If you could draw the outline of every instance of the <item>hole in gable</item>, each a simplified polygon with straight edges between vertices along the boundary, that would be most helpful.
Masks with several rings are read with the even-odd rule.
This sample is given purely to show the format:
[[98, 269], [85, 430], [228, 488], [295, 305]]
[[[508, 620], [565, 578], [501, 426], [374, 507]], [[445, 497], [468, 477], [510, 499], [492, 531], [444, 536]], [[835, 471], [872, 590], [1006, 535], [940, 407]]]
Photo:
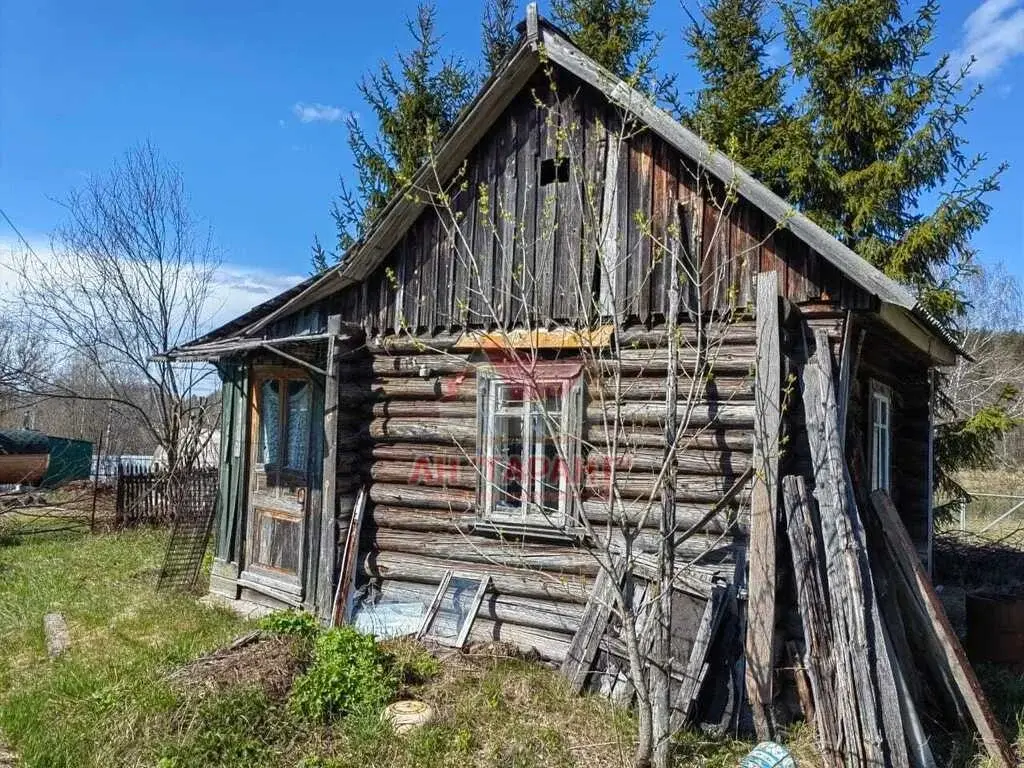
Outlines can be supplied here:
[[556, 182], [567, 182], [569, 179], [569, 157], [558, 157], [545, 159], [541, 161], [540, 175], [540, 184], [545, 185]]

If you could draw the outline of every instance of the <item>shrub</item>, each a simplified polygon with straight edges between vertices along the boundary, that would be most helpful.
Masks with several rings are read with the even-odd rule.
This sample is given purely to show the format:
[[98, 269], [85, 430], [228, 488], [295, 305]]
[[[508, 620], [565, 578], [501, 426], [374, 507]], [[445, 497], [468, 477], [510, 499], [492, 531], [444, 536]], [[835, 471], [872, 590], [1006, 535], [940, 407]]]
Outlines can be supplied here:
[[275, 634], [299, 637], [308, 640], [314, 639], [321, 631], [322, 627], [318, 618], [309, 612], [290, 610], [284, 610], [269, 614], [259, 619], [257, 626], [262, 630]]
[[305, 674], [295, 680], [290, 701], [294, 709], [303, 716], [322, 722], [336, 716], [357, 713], [376, 712], [397, 694], [399, 680], [386, 655], [372, 636], [363, 635], [350, 627], [337, 627], [322, 633], [316, 640], [312, 662]]
[[418, 642], [405, 638], [389, 641], [383, 644], [384, 651], [387, 655], [388, 663], [393, 670], [399, 682], [406, 686], [413, 686], [425, 683], [436, 676], [440, 670], [440, 665], [436, 658], [427, 651]]

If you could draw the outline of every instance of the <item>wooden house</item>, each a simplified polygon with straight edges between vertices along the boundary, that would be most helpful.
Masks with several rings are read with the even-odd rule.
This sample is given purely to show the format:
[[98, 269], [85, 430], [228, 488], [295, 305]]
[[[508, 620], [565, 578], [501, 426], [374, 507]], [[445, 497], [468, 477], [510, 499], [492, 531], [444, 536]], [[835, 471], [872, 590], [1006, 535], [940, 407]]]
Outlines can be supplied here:
[[[395, 196], [337, 266], [290, 289], [204, 337], [167, 353], [171, 359], [216, 361], [224, 383], [220, 484], [211, 590], [229, 598], [304, 608], [326, 617], [362, 606], [397, 606], [388, 626], [415, 626], [436, 601], [438, 584], [470, 579], [475, 620], [458, 630], [470, 638], [513, 642], [563, 666], [578, 649], [577, 634], [602, 570], [592, 552], [620, 536], [609, 523], [664, 500], [665, 456], [674, 454], [670, 491], [677, 525], [689, 533], [676, 554], [682, 592], [695, 602], [680, 620], [680, 651], [685, 659], [704, 604], [726, 587], [740, 627], [768, 655], [784, 620], [744, 618], [744, 606], [775, 599], [776, 579], [756, 552], [774, 545], [782, 472], [812, 478], [800, 392], [790, 376], [825, 332], [839, 387], [835, 403], [853, 472], [872, 488], [888, 488], [921, 555], [928, 561], [931, 529], [932, 371], [955, 360], [957, 344], [910, 294], [625, 83], [590, 60], [531, 8], [519, 40], [406, 191]], [[657, 512], [627, 532], [637, 578], [659, 545]], [[677, 362], [679, 411], [667, 403], [669, 361]], [[666, 455], [670, 410], [685, 441]], [[557, 455], [556, 470], [530, 471], [530, 458]], [[515, 384], [525, 358], [533, 379], [529, 387]], [[614, 642], [595, 652], [613, 670]], [[514, 455], [517, 476], [500, 476]]]

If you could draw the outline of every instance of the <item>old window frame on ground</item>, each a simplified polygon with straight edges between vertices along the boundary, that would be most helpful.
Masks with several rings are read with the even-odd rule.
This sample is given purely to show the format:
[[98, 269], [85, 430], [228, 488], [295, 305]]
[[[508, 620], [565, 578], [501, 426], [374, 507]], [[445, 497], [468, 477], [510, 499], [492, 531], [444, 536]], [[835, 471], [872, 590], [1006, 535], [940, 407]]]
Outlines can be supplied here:
[[[580, 364], [551, 362], [535, 364], [527, 375], [514, 363], [483, 370], [478, 373], [478, 519], [482, 524], [509, 531], [529, 530], [570, 532], [576, 527], [577, 515], [573, 484], [578, 483], [579, 444], [582, 436], [583, 384]], [[499, 420], [516, 420], [520, 422], [519, 504], [502, 502], [503, 487], [498, 471], [512, 472], [511, 459], [505, 465], [499, 457], [502, 435]], [[558, 468], [558, 508], [544, 505], [545, 444], [551, 437], [552, 422], [557, 422], [558, 457], [554, 466]], [[555, 392], [560, 400], [556, 417], [543, 403]], [[517, 390], [520, 400], [514, 400]]]
[[[490, 575], [464, 574], [449, 570], [444, 574], [432, 601], [425, 612], [419, 629], [416, 636], [418, 640], [429, 640], [455, 648], [461, 648], [465, 645], [472, 625], [480, 609], [485, 595], [491, 584]], [[433, 624], [440, 612], [446, 593], [454, 580], [476, 583], [476, 588], [466, 611], [459, 620], [458, 629], [454, 638], [433, 632]]]
[[869, 417], [871, 490], [881, 489], [891, 493], [892, 467], [892, 425], [893, 407], [892, 391], [890, 387], [878, 381], [870, 380]]
[[[257, 589], [268, 588], [288, 594], [289, 602], [296, 602], [302, 598], [302, 583], [306, 557], [310, 474], [309, 461], [313, 443], [315, 383], [306, 371], [298, 367], [258, 364], [252, 366], [250, 374], [250, 411], [249, 490], [246, 495], [249, 518], [246, 530], [246, 568], [244, 579]], [[258, 557], [260, 525], [266, 514], [257, 514], [252, 494], [262, 467], [266, 488], [275, 482], [278, 489], [290, 481], [295, 483], [304, 482], [304, 486], [297, 486], [295, 501], [300, 507], [299, 513], [269, 510], [271, 516], [297, 525], [298, 544], [294, 568], [276, 568]], [[266, 463], [263, 422], [264, 386], [276, 381], [278, 401], [276, 461]], [[304, 438], [292, 445], [288, 396], [289, 384], [300, 382], [306, 386], [306, 419]], [[301, 467], [291, 464], [289, 457], [300, 449]]]

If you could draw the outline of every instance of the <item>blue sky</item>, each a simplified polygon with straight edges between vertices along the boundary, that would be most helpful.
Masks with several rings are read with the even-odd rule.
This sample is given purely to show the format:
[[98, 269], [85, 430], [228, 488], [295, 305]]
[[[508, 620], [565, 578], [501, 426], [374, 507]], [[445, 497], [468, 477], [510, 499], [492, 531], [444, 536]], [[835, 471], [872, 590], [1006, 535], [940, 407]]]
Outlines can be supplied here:
[[[230, 297], [224, 312], [240, 311], [309, 271], [309, 246], [315, 233], [330, 244], [335, 231], [328, 210], [340, 177], [351, 170], [342, 117], [363, 108], [355, 86], [359, 76], [407, 42], [402, 20], [414, 12], [415, 1], [270, 3], [264, 0], [187, 2], [4, 0], [0, 5], [0, 204], [30, 241], [42, 243], [61, 213], [52, 201], [92, 173], [103, 172], [126, 146], [149, 138], [183, 172], [194, 210], [210, 221], [228, 266], [222, 279]], [[936, 49], [977, 54], [976, 79], [986, 87], [966, 129], [973, 150], [1012, 164], [995, 196], [991, 222], [975, 239], [985, 261], [1001, 261], [1024, 279], [1024, 103], [1024, 0], [959, 0], [942, 3]], [[439, 23], [449, 50], [473, 61], [478, 53], [480, 3], [474, 0], [439, 1]], [[662, 51], [663, 67], [678, 72], [684, 90], [695, 84], [679, 33], [686, 17], [678, 0], [658, 0], [652, 24], [665, 35]], [[0, 248], [9, 248], [15, 234], [0, 220]]]

